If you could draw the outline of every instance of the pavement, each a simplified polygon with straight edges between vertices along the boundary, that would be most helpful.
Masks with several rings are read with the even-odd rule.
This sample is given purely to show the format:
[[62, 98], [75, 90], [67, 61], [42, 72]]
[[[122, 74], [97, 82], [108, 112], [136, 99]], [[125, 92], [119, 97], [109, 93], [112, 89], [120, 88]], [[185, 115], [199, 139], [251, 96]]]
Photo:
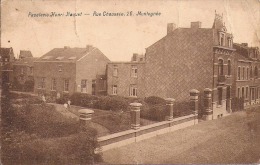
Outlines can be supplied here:
[[103, 158], [105, 163], [114, 164], [191, 164], [213, 164], [219, 163], [224, 164], [251, 163], [255, 163], [259, 162], [260, 156], [260, 108], [253, 111], [244, 111], [232, 113], [233, 114], [220, 119], [209, 121], [205, 121], [193, 126], [180, 130], [174, 132], [161, 135], [148, 139], [125, 146], [103, 152]]

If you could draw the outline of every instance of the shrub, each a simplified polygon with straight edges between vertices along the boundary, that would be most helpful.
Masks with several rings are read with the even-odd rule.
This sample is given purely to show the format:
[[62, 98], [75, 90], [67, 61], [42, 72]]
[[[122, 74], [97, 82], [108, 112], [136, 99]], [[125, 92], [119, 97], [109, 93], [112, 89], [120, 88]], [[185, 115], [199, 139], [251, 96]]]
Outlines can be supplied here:
[[102, 161], [102, 157], [98, 154], [94, 154], [94, 149], [98, 147], [96, 135], [96, 130], [89, 128], [83, 132], [67, 137], [58, 138], [50, 139], [40, 139], [33, 135], [26, 134], [23, 132], [13, 132], [11, 136], [10, 135], [11, 142], [9, 142], [9, 146], [4, 148], [4, 155], [2, 155], [2, 159], [5, 164], [88, 164]]
[[24, 83], [23, 87], [24, 91], [28, 92], [32, 92], [34, 89], [34, 80], [28, 80]]
[[157, 104], [161, 105], [165, 105], [166, 103], [165, 99], [155, 96], [151, 96], [144, 99], [144, 101], [150, 105], [159, 105]]

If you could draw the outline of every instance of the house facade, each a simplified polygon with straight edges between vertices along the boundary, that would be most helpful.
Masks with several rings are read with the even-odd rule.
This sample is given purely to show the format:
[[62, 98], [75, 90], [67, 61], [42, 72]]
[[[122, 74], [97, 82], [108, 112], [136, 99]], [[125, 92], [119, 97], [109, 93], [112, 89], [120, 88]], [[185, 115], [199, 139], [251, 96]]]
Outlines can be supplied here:
[[233, 92], [234, 96], [232, 97], [243, 98], [245, 108], [260, 103], [260, 77], [259, 73], [260, 63], [260, 57], [259, 48], [257, 47], [248, 47], [248, 44], [246, 43], [239, 44], [235, 43], [234, 46], [236, 50], [235, 55], [234, 76], [233, 87], [234, 85]]
[[136, 97], [143, 96], [144, 94], [143, 88], [142, 84], [144, 80], [144, 69], [145, 59], [144, 55], [133, 54], [131, 61], [127, 62], [112, 62], [108, 63], [107, 68], [107, 89], [108, 95], [117, 95], [127, 97]]
[[57, 95], [67, 94], [71, 94], [75, 92], [78, 92], [97, 95], [106, 93], [106, 64], [110, 61], [99, 49], [94, 47], [90, 45], [87, 45], [86, 48], [71, 48], [66, 46], [63, 48], [55, 48], [49, 52], [44, 55], [34, 62], [34, 69], [35, 91], [37, 93], [51, 93]]
[[233, 38], [232, 34], [228, 33], [221, 15], [216, 14], [212, 28], [201, 28], [201, 22], [191, 22], [191, 28], [178, 28], [173, 24], [168, 24], [167, 31], [167, 35], [146, 49], [145, 80], [144, 86], [145, 90], [145, 96], [159, 96], [163, 98], [172, 97], [179, 101], [189, 100], [189, 90], [194, 89], [199, 90], [202, 98], [203, 91], [206, 87], [212, 89], [212, 99], [213, 119], [228, 114], [231, 110], [231, 105], [232, 73], [232, 66], [234, 62], [233, 58], [235, 49], [233, 47]]
[[[24, 84], [29, 82], [31, 83], [27, 84], [31, 86], [30, 91], [33, 91], [33, 85], [34, 77], [33, 79], [34, 71], [34, 67], [33, 63], [38, 59], [31, 56], [24, 56], [21, 50], [20, 58], [15, 61], [14, 60], [13, 67], [13, 73], [14, 77], [13, 84], [13, 88], [19, 89], [23, 89]], [[29, 52], [31, 51], [27, 51], [25, 52]], [[30, 54], [32, 53], [27, 53]]]
[[13, 67], [14, 57], [14, 53], [12, 48], [0, 48], [0, 74], [1, 78], [0, 81], [0, 85], [1, 87], [3, 82], [10, 84], [13, 80]]

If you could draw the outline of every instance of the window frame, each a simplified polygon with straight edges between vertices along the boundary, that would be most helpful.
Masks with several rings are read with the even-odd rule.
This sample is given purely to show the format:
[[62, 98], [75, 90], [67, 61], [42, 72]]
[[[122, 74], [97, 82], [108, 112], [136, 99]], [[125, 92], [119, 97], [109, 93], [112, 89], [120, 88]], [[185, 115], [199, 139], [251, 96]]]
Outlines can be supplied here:
[[[65, 92], [69, 92], [69, 83], [69, 79], [64, 79], [64, 86], [63, 91]], [[67, 81], [68, 83], [66, 83]], [[66, 89], [67, 87], [67, 91]], [[67, 84], [68, 84], [68, 85], [67, 86]]]

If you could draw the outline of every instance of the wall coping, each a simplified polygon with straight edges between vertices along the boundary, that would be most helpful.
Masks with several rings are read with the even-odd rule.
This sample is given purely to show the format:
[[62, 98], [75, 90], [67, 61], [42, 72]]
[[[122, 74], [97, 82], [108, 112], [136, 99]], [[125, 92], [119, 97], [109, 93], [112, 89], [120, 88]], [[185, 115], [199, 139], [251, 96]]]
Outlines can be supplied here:
[[120, 132], [104, 136], [100, 137], [98, 137], [98, 142], [105, 141], [113, 138], [118, 137], [129, 134], [137, 132], [148, 129], [162, 125], [164, 125], [170, 123], [171, 123], [185, 119], [190, 118], [196, 116], [193, 114], [185, 116], [184, 116], [177, 118], [172, 119], [174, 120], [168, 121], [164, 121], [156, 123], [151, 124], [146, 126], [143, 126], [136, 130], [133, 130], [133, 129]]

